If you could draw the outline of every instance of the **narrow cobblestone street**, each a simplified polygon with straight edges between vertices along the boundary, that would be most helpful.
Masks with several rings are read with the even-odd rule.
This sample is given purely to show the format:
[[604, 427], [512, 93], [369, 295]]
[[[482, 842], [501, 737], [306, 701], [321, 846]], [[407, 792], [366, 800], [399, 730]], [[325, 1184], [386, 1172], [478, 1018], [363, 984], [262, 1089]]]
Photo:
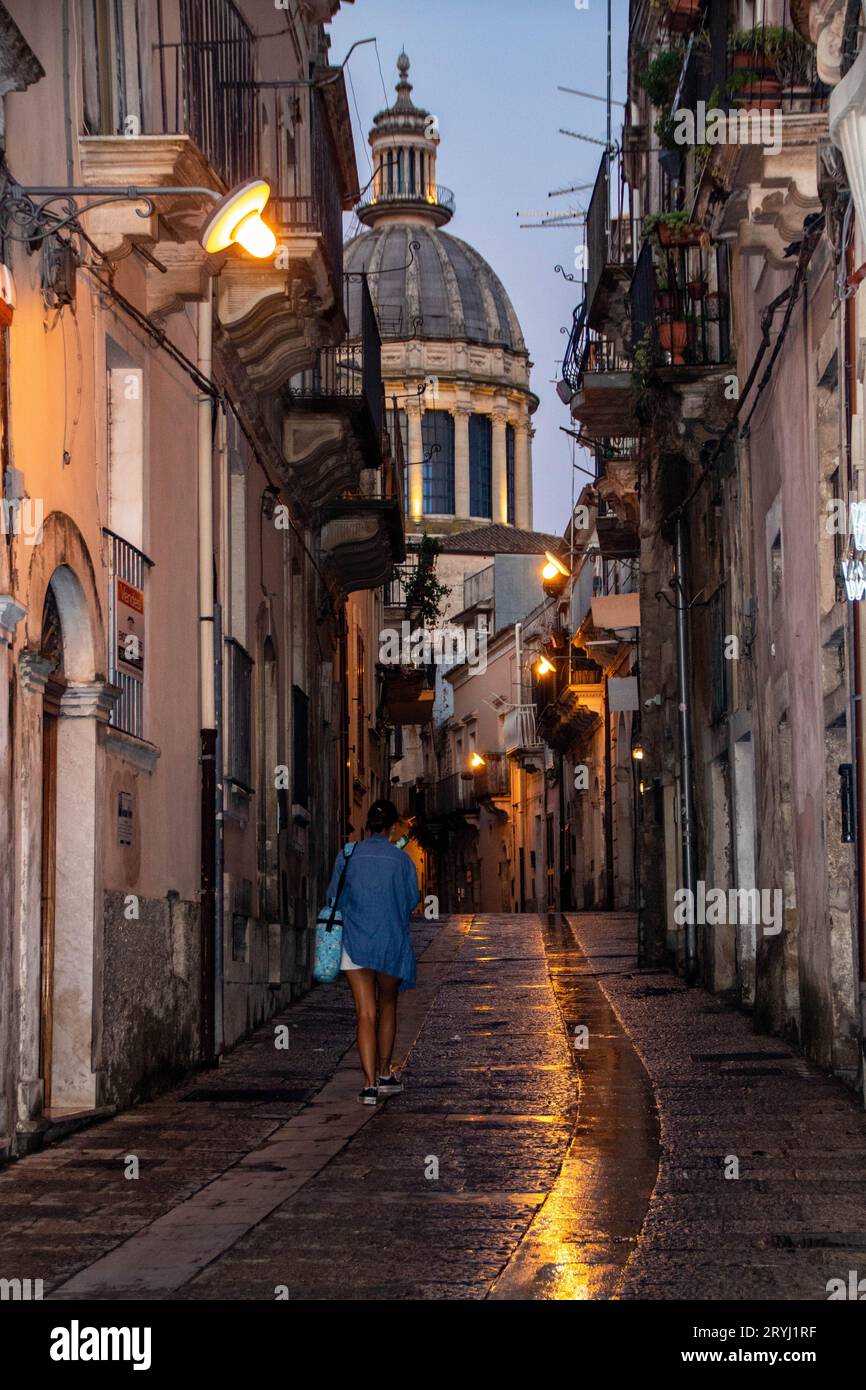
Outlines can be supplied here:
[[[453, 918], [416, 927], [420, 987], [403, 998], [398, 1055], [405, 1058], [406, 1092], [371, 1111], [358, 1105], [359, 1067], [352, 1041], [353, 1015], [345, 983], [319, 988], [233, 1053], [218, 1071], [193, 1075], [174, 1091], [8, 1166], [0, 1175], [0, 1276], [42, 1280], [52, 1299], [397, 1299], [826, 1298], [825, 1282], [855, 1267], [866, 1227], [866, 1119], [842, 1085], [819, 1075], [779, 1041], [755, 1037], [746, 1018], [674, 978], [635, 969], [633, 918], [619, 916], [547, 920], [527, 915]], [[739, 1160], [739, 1179], [725, 1181], [724, 1163], [731, 1154]], [[289, 1051], [274, 1048], [279, 1024], [289, 1025]], [[588, 1046], [575, 1048], [575, 1028], [588, 1028]], [[126, 1178], [132, 1156], [138, 1159], [139, 1177]]]

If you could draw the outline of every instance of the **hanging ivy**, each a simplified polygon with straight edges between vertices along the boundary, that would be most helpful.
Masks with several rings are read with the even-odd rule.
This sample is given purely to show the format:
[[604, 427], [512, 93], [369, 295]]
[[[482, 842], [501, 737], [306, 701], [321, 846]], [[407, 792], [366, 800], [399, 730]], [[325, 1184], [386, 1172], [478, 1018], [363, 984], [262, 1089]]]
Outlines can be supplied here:
[[425, 626], [433, 626], [440, 616], [443, 604], [450, 592], [450, 588], [440, 583], [436, 576], [435, 561], [441, 547], [437, 539], [431, 536], [424, 535], [418, 553], [418, 565], [405, 589], [405, 600], [407, 609], [416, 609]]

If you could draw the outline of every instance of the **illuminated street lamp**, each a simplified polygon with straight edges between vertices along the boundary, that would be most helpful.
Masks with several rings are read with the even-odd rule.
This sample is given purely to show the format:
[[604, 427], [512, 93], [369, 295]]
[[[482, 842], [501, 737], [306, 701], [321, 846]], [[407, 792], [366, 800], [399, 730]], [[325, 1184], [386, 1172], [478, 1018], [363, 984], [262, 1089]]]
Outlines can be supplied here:
[[199, 239], [206, 252], [213, 253], [223, 251], [233, 244], [239, 244], [256, 258], [263, 259], [273, 255], [277, 245], [275, 233], [264, 223], [261, 215], [270, 195], [270, 187], [264, 179], [253, 179], [233, 189], [215, 205]]
[[536, 676], [540, 678], [552, 673], [555, 669], [554, 665], [545, 654], [541, 654], [535, 668]]
[[476, 751], [472, 753], [472, 754], [469, 760], [469, 766], [473, 771], [477, 771], [486, 766], [486, 760]]
[[546, 563], [542, 570], [542, 576], [544, 592], [550, 596], [558, 596], [564, 589], [570, 573], [566, 566], [550, 551], [545, 551]]
[[634, 761], [642, 762], [644, 758], [644, 750], [642, 745], [639, 743], [634, 744], [632, 748], [631, 755]]
[[[273, 256], [277, 244], [275, 234], [264, 222], [261, 215], [270, 195], [270, 186], [264, 179], [251, 179], [222, 195], [214, 189], [203, 186], [23, 186], [8, 180], [0, 195], [0, 227], [4, 236], [25, 243], [32, 252], [48, 237], [77, 222], [79, 217], [94, 208], [121, 202], [142, 203], [144, 207], [135, 209], [143, 219], [155, 213], [154, 198], [205, 198], [216, 204], [200, 236], [200, 244], [210, 253], [228, 249], [233, 244], [240, 245], [258, 260]], [[79, 207], [78, 200], [84, 198], [92, 200]]]

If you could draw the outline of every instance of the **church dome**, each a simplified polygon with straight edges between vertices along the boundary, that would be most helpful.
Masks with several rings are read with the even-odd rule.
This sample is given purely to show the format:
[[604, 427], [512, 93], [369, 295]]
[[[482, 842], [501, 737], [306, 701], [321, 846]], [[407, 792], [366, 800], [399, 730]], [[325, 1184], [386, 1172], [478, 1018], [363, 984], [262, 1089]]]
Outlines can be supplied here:
[[[388, 221], [356, 236], [344, 249], [344, 268], [348, 273], [366, 272], [383, 337], [457, 340], [505, 348], [516, 353], [527, 352], [516, 313], [500, 280], [482, 256], [467, 243], [431, 225]], [[356, 319], [359, 302], [358, 286], [349, 281], [349, 322]]]
[[[383, 337], [471, 342], [527, 354], [519, 323], [504, 286], [483, 257], [467, 243], [441, 230], [454, 214], [454, 195], [437, 182], [436, 164], [440, 139], [437, 118], [412, 102], [408, 56], [399, 54], [395, 103], [375, 115], [369, 137], [374, 171], [371, 187], [356, 209], [358, 219], [372, 229], [353, 238], [344, 249], [344, 269], [351, 276], [366, 272]], [[349, 325], [357, 332], [360, 298], [358, 283], [349, 278]]]

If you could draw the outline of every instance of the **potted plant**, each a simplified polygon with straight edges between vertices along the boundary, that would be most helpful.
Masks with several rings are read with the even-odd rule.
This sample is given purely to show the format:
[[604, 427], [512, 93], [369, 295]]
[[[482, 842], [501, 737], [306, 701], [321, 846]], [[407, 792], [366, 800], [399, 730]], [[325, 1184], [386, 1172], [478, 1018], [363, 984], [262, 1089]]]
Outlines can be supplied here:
[[696, 245], [705, 238], [706, 234], [700, 226], [692, 222], [689, 212], [684, 209], [681, 210], [654, 213], [644, 218], [643, 231], [644, 238], [662, 247], [685, 246]]
[[757, 25], [753, 29], [736, 31], [732, 36], [730, 44], [734, 74], [745, 72], [753, 73], [760, 81], [759, 94], [766, 100], [784, 86], [793, 89], [809, 89], [811, 85], [813, 58], [811, 47], [796, 31], [777, 25]]
[[693, 302], [699, 302], [705, 299], [708, 292], [708, 282], [706, 278], [695, 278], [687, 282], [687, 289], [690, 297]]
[[639, 75], [639, 82], [646, 92], [653, 106], [662, 109], [669, 108], [675, 96], [683, 64], [683, 51], [681, 46], [677, 45], [660, 53], [647, 65]]
[[701, 12], [701, 0], [652, 0], [652, 8], [666, 20], [670, 31], [676, 33], [684, 33], [690, 31], [698, 22]]
[[756, 109], [760, 111], [777, 109], [781, 103], [782, 85], [777, 77], [757, 73], [750, 70], [742, 69], [732, 72], [729, 83], [729, 92], [734, 105], [740, 108]]
[[683, 355], [688, 339], [688, 325], [685, 319], [677, 319], [669, 318], [660, 320], [658, 327], [659, 341], [664, 351], [670, 354], [673, 365], [683, 365], [684, 361]]
[[675, 317], [681, 317], [680, 307], [681, 295], [674, 277], [670, 276], [665, 271], [659, 271], [656, 278], [656, 302], [660, 314]]

